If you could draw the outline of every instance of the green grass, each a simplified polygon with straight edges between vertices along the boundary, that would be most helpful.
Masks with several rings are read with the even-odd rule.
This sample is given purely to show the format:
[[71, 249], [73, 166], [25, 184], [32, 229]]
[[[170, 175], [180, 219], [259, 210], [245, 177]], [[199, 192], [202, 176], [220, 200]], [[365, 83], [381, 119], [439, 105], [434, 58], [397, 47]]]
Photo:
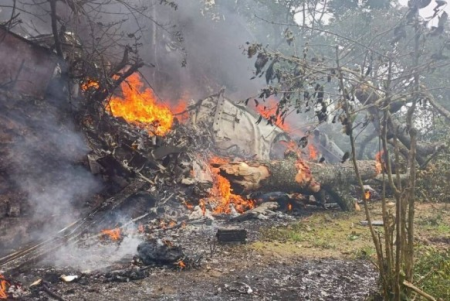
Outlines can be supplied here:
[[427, 246], [425, 247], [418, 247], [417, 252], [415, 268], [415, 274], [416, 284], [424, 291], [437, 299], [450, 300], [450, 249], [444, 250], [440, 250], [431, 246]]

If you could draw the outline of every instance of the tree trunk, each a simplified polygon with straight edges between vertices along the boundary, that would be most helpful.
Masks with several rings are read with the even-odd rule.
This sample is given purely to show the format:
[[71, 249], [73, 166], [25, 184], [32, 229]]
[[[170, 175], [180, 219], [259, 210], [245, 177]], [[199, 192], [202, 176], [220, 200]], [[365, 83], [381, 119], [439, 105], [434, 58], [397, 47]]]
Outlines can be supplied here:
[[[291, 193], [301, 193], [307, 195], [314, 195], [317, 201], [324, 203], [324, 193], [327, 192], [340, 206], [343, 210], [352, 210], [354, 207], [354, 202], [350, 195], [350, 184], [356, 184], [356, 182], [353, 165], [349, 162], [342, 164], [324, 164], [308, 162], [289, 158], [290, 159], [275, 161], [260, 161], [244, 162], [221, 164], [213, 164], [220, 169], [220, 175], [228, 179], [234, 192], [238, 194], [247, 193], [254, 191], [265, 192], [272, 192], [277, 191]], [[358, 167], [363, 180], [375, 178], [378, 174], [381, 167], [376, 161], [358, 161]]]
[[[356, 88], [355, 95], [362, 105], [375, 105], [368, 108], [368, 111], [373, 117], [374, 115], [373, 122], [377, 132], [380, 132], [380, 118], [381, 112], [376, 104], [383, 98], [376, 90], [371, 87], [367, 85], [362, 85]], [[392, 137], [396, 135], [398, 139], [405, 148], [408, 149], [410, 148], [410, 139], [406, 131], [402, 130], [404, 127], [401, 123], [393, 118], [389, 118], [388, 125], [388, 136]], [[435, 144], [426, 143], [422, 143], [417, 145], [417, 155], [416, 159], [419, 164], [423, 165], [426, 160], [425, 158], [433, 153], [439, 145]]]

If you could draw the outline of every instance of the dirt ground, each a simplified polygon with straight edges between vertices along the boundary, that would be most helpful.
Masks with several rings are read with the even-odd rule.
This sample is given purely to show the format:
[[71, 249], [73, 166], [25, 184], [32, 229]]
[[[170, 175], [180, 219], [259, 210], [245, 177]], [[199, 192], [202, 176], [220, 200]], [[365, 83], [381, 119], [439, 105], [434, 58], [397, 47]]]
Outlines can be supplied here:
[[[44, 266], [25, 273], [17, 279], [26, 285], [41, 277], [48, 282], [50, 290], [68, 301], [75, 300], [258, 300], [366, 300], [368, 296], [376, 290], [377, 274], [373, 264], [374, 252], [368, 227], [360, 225], [360, 221], [365, 220], [364, 212], [348, 213], [330, 210], [313, 212], [288, 220], [280, 218], [268, 221], [249, 221], [232, 225], [247, 228], [249, 235], [248, 244], [228, 245], [217, 245], [212, 242], [217, 229], [216, 224], [191, 226], [169, 235], [173, 242], [182, 246], [187, 254], [203, 254], [202, 266], [197, 269], [180, 270], [176, 267], [154, 267], [149, 270], [149, 276], [144, 279], [126, 282], [107, 281], [103, 272], [81, 271], [69, 268], [49, 268]], [[445, 246], [450, 240], [450, 206], [439, 204], [418, 204], [417, 209], [417, 244], [432, 244]], [[46, 292], [37, 291], [21, 300], [52, 300]], [[72, 283], [65, 283], [58, 279], [61, 274], [73, 274], [81, 277]], [[379, 202], [370, 205], [374, 220], [380, 219], [381, 210]], [[383, 231], [380, 226], [376, 231]]]

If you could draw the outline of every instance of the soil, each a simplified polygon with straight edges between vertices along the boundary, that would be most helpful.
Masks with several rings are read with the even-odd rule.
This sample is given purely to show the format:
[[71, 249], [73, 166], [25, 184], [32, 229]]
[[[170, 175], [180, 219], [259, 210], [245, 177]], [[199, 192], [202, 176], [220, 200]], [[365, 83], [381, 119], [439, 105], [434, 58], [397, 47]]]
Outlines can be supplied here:
[[[148, 277], [139, 280], [120, 282], [108, 280], [104, 269], [97, 271], [88, 271], [66, 267], [55, 268], [45, 264], [26, 272], [14, 279], [23, 283], [25, 287], [40, 278], [47, 281], [50, 290], [65, 300], [230, 300], [365, 300], [377, 290], [377, 272], [372, 263], [374, 254], [368, 227], [360, 225], [360, 221], [365, 220], [363, 212], [348, 213], [330, 210], [303, 213], [296, 217], [279, 213], [275, 219], [262, 221], [254, 220], [231, 224], [248, 230], [248, 242], [243, 244], [220, 245], [213, 242], [217, 227], [228, 223], [216, 221], [211, 225], [189, 225], [185, 228], [166, 232], [164, 237], [183, 247], [186, 255], [192, 256], [203, 255], [200, 268], [181, 269], [176, 266], [163, 266], [150, 268]], [[448, 215], [449, 208], [445, 205], [419, 204], [417, 208], [417, 236], [419, 241], [429, 244], [448, 244], [450, 221]], [[51, 300], [47, 292], [36, 289], [32, 294], [25, 296], [20, 300]], [[129, 266], [132, 254], [115, 265], [108, 267], [108, 271]], [[374, 203], [369, 206], [375, 221], [380, 217], [380, 203]], [[78, 280], [68, 283], [62, 282], [59, 278], [62, 274], [79, 276]]]

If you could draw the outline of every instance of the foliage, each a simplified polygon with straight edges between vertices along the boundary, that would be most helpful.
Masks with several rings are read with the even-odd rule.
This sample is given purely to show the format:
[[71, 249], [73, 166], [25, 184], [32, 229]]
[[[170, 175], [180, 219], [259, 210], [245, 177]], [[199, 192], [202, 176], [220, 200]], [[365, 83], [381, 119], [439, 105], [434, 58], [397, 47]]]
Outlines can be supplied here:
[[[443, 49], [450, 40], [443, 32], [447, 14], [441, 11], [438, 4], [431, 19], [437, 20], [437, 26], [429, 29], [428, 22], [419, 17], [417, 3], [412, 3], [410, 7], [401, 9], [387, 5], [371, 8], [368, 1], [349, 2], [351, 9], [340, 13], [338, 20], [327, 26], [313, 20], [312, 24], [304, 22], [298, 26], [288, 24], [284, 32], [285, 43], [292, 48], [286, 51], [274, 49], [261, 43], [248, 44], [246, 50], [248, 57], [255, 59], [255, 77], [264, 77], [267, 85], [259, 95], [260, 102], [275, 95], [279, 100], [277, 114], [273, 118], [283, 121], [287, 113], [293, 110], [300, 112], [314, 111], [319, 124], [330, 122], [342, 124], [342, 133], [348, 136], [354, 165], [364, 201], [364, 189], [356, 165], [356, 136], [372, 123], [386, 157], [384, 164], [386, 176], [386, 184], [393, 192], [396, 203], [395, 215], [388, 210], [385, 195], [382, 200], [384, 228], [383, 236], [376, 232], [371, 224], [371, 216], [366, 203], [365, 210], [376, 252], [382, 292], [385, 299], [399, 300], [411, 294], [409, 283], [414, 281], [414, 228], [416, 184], [416, 169], [428, 165], [427, 157], [434, 158], [433, 149], [417, 142], [418, 137], [422, 139], [430, 128], [422, 125], [426, 122], [416, 116], [423, 113], [432, 113], [428, 100], [436, 109], [432, 80], [434, 72], [445, 65], [441, 61], [447, 59]], [[406, 162], [409, 180], [402, 184], [396, 177], [402, 170], [397, 167]], [[323, 47], [318, 46], [321, 39]]]
[[418, 190], [417, 197], [422, 198], [427, 201], [434, 202], [450, 202], [450, 187], [448, 184], [450, 181], [450, 163], [446, 154], [443, 154], [438, 157], [434, 163], [430, 164], [426, 169], [422, 170], [418, 173]]
[[420, 288], [428, 293], [437, 299], [441, 297], [441, 300], [450, 300], [450, 249], [441, 250], [434, 247], [423, 246], [418, 248], [417, 252], [418, 254], [415, 268], [416, 278], [419, 283]]

